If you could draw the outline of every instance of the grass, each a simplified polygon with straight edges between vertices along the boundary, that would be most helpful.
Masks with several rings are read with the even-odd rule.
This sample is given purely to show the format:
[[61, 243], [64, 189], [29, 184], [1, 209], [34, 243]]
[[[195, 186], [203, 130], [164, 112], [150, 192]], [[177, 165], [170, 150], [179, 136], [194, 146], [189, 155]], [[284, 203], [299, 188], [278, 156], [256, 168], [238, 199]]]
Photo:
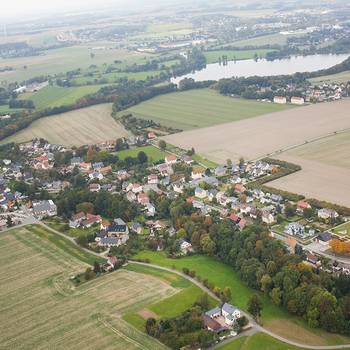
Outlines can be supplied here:
[[136, 117], [149, 120], [149, 118], [163, 125], [178, 128], [185, 130], [206, 127], [253, 117], [275, 111], [280, 111], [291, 107], [282, 105], [271, 104], [238, 98], [232, 98], [224, 96], [211, 89], [198, 89], [189, 91], [172, 93], [156, 97], [132, 107], [127, 110], [122, 112], [124, 114], [131, 113]]
[[152, 349], [159, 350], [167, 349], [164, 345], [140, 332], [122, 320], [121, 315], [131, 309], [157, 301], [173, 293], [173, 288], [155, 278], [123, 270], [104, 275], [76, 288], [69, 280], [70, 276], [77, 274], [86, 268], [86, 264], [50, 240], [35, 234], [25, 227], [0, 234], [0, 306], [1, 348], [34, 350], [45, 349], [68, 349], [72, 350], [86, 348], [105, 350], [109, 349], [122, 350]]
[[271, 34], [243, 40], [237, 41], [230, 43], [230, 45], [238, 47], [243, 47], [251, 45], [256, 46], [262, 45], [261, 46], [270, 44], [271, 45], [284, 45], [287, 41], [287, 39], [289, 36], [278, 33], [274, 33], [276, 34]]
[[218, 164], [205, 158], [198, 154], [194, 154], [193, 156], [192, 154], [192, 159], [197, 162], [205, 166], [205, 167], [213, 169], [217, 167], [218, 165]]
[[222, 58], [222, 56], [227, 56], [228, 60], [235, 60], [233, 59], [240, 60], [251, 59], [255, 57], [256, 54], [259, 58], [264, 58], [268, 52], [274, 51], [275, 50], [263, 49], [258, 49], [256, 50], [224, 50], [208, 51], [204, 53], [205, 56], [207, 60], [207, 63], [214, 63], [219, 61], [219, 58]]
[[138, 153], [142, 151], [146, 154], [150, 162], [157, 162], [164, 159], [166, 157], [167, 153], [161, 150], [154, 146], [150, 145], [151, 146], [139, 147], [131, 148], [129, 149], [120, 151], [115, 154], [119, 157], [119, 159], [123, 160], [127, 157], [133, 157], [133, 158], [137, 157]]
[[243, 310], [247, 311], [247, 303], [251, 295], [258, 293], [263, 303], [262, 320], [265, 327], [287, 338], [304, 343], [308, 343], [314, 345], [324, 345], [350, 343], [350, 339], [340, 335], [328, 333], [318, 329], [309, 328], [304, 320], [290, 315], [283, 309], [274, 305], [269, 298], [258, 292], [246, 286], [240, 279], [237, 273], [229, 266], [207, 256], [196, 255], [179, 259], [173, 259], [167, 258], [164, 252], [160, 252], [142, 251], [135, 256], [135, 258], [142, 259], [149, 259], [150, 262], [161, 266], [170, 267], [175, 266], [178, 271], [185, 267], [196, 272], [196, 275], [203, 279], [207, 278], [207, 280], [222, 289], [226, 287], [231, 287], [232, 295], [231, 303]]
[[218, 348], [220, 350], [305, 350], [305, 348], [298, 347], [287, 344], [275, 339], [268, 335], [263, 333], [257, 333], [249, 337], [244, 336], [234, 340], [233, 341]]
[[0, 113], [1, 115], [6, 114], [11, 114], [17, 112], [23, 111], [25, 109], [15, 108], [10, 108], [9, 105], [0, 105]]
[[348, 83], [350, 80], [350, 71], [345, 71], [337, 74], [327, 75], [315, 78], [312, 78], [308, 80], [313, 84], [333, 83]]
[[342, 236], [346, 236], [350, 237], [350, 221], [347, 222], [336, 227], [332, 230], [334, 233]]
[[111, 104], [103, 104], [85, 108], [79, 109], [64, 113], [39, 119], [26, 128], [4, 140], [3, 143], [10, 142], [24, 142], [36, 138], [43, 138], [52, 143], [60, 144], [68, 146], [79, 146], [87, 144], [94, 144], [103, 141], [110, 140], [114, 140], [120, 137], [129, 135], [125, 129], [111, 117], [112, 108]]
[[68, 87], [48, 86], [34, 93], [30, 93], [22, 95], [21, 98], [22, 99], [32, 100], [35, 106], [35, 108], [39, 110], [51, 107], [57, 107], [61, 106], [74, 104], [78, 100], [83, 97], [89, 94], [97, 92], [102, 86], [100, 85], [88, 85], [90, 86], [72, 87]]
[[71, 237], [87, 236], [87, 235], [95, 233], [98, 229], [98, 225], [94, 225], [89, 228], [83, 229], [85, 228], [70, 228], [70, 226], [68, 230], [64, 230], [67, 224], [63, 222], [59, 221], [51, 220], [46, 220], [45, 223], [48, 226], [53, 229], [63, 233]]

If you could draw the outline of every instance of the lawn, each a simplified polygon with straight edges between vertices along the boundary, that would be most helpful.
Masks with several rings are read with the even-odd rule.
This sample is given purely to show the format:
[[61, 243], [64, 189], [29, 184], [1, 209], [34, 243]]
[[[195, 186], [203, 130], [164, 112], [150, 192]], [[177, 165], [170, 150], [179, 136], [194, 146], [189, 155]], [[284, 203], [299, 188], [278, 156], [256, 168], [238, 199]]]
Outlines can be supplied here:
[[[212, 258], [200, 255], [196, 255], [179, 259], [173, 259], [167, 258], [164, 252], [160, 252], [142, 251], [135, 256], [135, 258], [142, 259], [149, 259], [151, 263], [172, 268], [174, 265], [178, 271], [185, 267], [196, 272], [196, 275], [204, 279], [206, 278], [210, 282], [222, 289], [227, 286], [231, 288], [232, 294], [231, 303], [246, 311], [247, 307], [247, 303], [251, 295], [259, 293], [243, 284], [238, 275], [231, 267]], [[314, 345], [322, 345], [350, 343], [350, 339], [340, 335], [328, 333], [318, 329], [309, 328], [306, 323], [302, 319], [292, 316], [281, 308], [274, 305], [269, 298], [261, 294], [259, 295], [263, 303], [262, 320], [265, 327], [284, 337], [297, 341]]]
[[84, 270], [88, 266], [65, 250], [61, 249], [50, 240], [44, 239], [23, 227], [1, 234], [0, 239], [0, 321], [1, 333], [0, 337], [1, 349], [16, 349], [37, 350], [52, 349], [61, 350], [94, 349], [135, 350], [139, 349], [152, 350], [166, 350], [165, 346], [135, 329], [122, 320], [121, 316], [135, 307], [141, 307], [173, 294], [173, 288], [158, 279], [124, 270], [113, 272], [76, 287], [69, 281], [70, 277]]
[[71, 237], [87, 236], [87, 235], [95, 233], [98, 229], [100, 227], [96, 224], [92, 226], [89, 228], [83, 229], [85, 228], [70, 228], [69, 226], [68, 230], [65, 230], [67, 224], [61, 221], [51, 220], [46, 220], [45, 223], [48, 226], [53, 229], [63, 233]]
[[342, 236], [346, 236], [350, 237], [350, 221], [347, 222], [336, 227], [332, 230], [334, 233]]
[[255, 55], [260, 58], [264, 58], [268, 52], [274, 51], [275, 50], [263, 49], [258, 49], [254, 50], [220, 50], [203, 52], [206, 58], [208, 64], [218, 62], [220, 57], [221, 59], [223, 55], [224, 56], [227, 56], [228, 60], [235, 60], [233, 59], [240, 60], [251, 59], [255, 57]]
[[78, 100], [86, 95], [94, 93], [103, 87], [100, 85], [90, 85], [88, 86], [74, 87], [70, 87], [48, 86], [34, 93], [30, 93], [20, 96], [20, 99], [32, 100], [35, 106], [35, 108], [39, 110], [51, 107], [57, 107], [61, 106], [74, 104]]
[[111, 116], [112, 108], [111, 104], [101, 104], [90, 107], [79, 109], [64, 113], [39, 119], [26, 128], [4, 140], [3, 143], [10, 142], [24, 142], [36, 138], [43, 138], [52, 143], [61, 144], [67, 146], [79, 146], [89, 144], [93, 144], [108, 140], [114, 140], [120, 137], [124, 137], [128, 136], [128, 132], [124, 129], [122, 125], [116, 122]]
[[132, 107], [125, 111], [121, 112], [121, 114], [131, 113], [136, 117], [149, 120], [153, 120], [163, 125], [178, 128], [185, 130], [197, 128], [201, 128], [224, 123], [241, 120], [276, 111], [280, 111], [291, 107], [284, 105], [271, 104], [238, 98], [233, 98], [224, 96], [211, 89], [198, 89], [182, 92], [176, 92], [156, 97]]
[[192, 159], [198, 163], [208, 168], [214, 169], [215, 168], [219, 165], [218, 164], [205, 158], [198, 154], [194, 154], [193, 156], [192, 154]]
[[123, 160], [127, 157], [133, 157], [133, 158], [137, 157], [138, 153], [142, 151], [146, 154], [150, 162], [157, 162], [161, 160], [164, 160], [167, 155], [167, 153], [161, 150], [154, 146], [150, 145], [151, 146], [139, 147], [131, 148], [129, 149], [116, 152], [116, 154], [119, 158], [119, 159]]

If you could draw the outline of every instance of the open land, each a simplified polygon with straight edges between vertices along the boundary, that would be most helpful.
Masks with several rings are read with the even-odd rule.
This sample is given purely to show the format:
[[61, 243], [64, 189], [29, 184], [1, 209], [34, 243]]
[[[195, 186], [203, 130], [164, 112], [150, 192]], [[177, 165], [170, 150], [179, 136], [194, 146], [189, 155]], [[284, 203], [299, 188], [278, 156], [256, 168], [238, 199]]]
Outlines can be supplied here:
[[209, 89], [198, 89], [189, 91], [172, 93], [156, 97], [132, 107], [127, 110], [119, 114], [126, 114], [131, 113], [136, 117], [149, 120], [153, 120], [163, 125], [187, 130], [197, 128], [202, 128], [218, 124], [228, 123], [227, 122], [256, 117], [256, 116], [276, 111], [281, 111], [290, 108], [290, 106], [286, 106], [228, 97], [220, 95], [216, 91]]
[[302, 170], [298, 172], [271, 182], [269, 185], [273, 187], [293, 192], [302, 194], [308, 197], [315, 198], [350, 207], [350, 199], [348, 195], [350, 192], [350, 132], [346, 132], [319, 140], [283, 153], [278, 156], [279, 158], [302, 166]]
[[172, 287], [156, 278], [123, 270], [106, 275], [77, 287], [69, 281], [69, 277], [84, 270], [87, 265], [47, 240], [43, 239], [24, 227], [1, 234], [0, 239], [1, 262], [0, 271], [0, 293], [1, 297], [0, 308], [1, 312], [0, 325], [2, 330], [0, 337], [0, 349], [117, 349], [166, 349], [162, 344], [131, 327], [120, 316], [133, 308], [151, 303], [173, 293]]
[[227, 56], [228, 61], [229, 60], [234, 60], [234, 59], [238, 60], [251, 59], [255, 57], [256, 54], [258, 58], [259, 57], [265, 57], [268, 52], [274, 51], [275, 50], [263, 49], [258, 49], [256, 50], [222, 50], [208, 51], [204, 53], [205, 56], [207, 60], [207, 63], [213, 63], [218, 62], [220, 57], [225, 56]]
[[37, 92], [20, 95], [20, 99], [24, 99], [33, 101], [35, 108], [39, 110], [47, 108], [59, 107], [61, 106], [74, 104], [76, 101], [85, 96], [96, 92], [103, 87], [101, 85], [87, 85], [89, 86], [71, 87], [48, 86], [42, 89]]
[[39, 119], [25, 129], [6, 139], [2, 142], [24, 142], [36, 138], [43, 138], [52, 143], [61, 144], [68, 146], [78, 146], [88, 144], [94, 144], [102, 141], [115, 139], [128, 135], [127, 131], [111, 117], [112, 108], [111, 104], [101, 104], [64, 113]]
[[[196, 272], [196, 276], [200, 276], [202, 279], [206, 279], [210, 282], [222, 289], [226, 287], [230, 287], [232, 292], [232, 297], [230, 302], [243, 310], [247, 310], [247, 303], [252, 294], [256, 293], [256, 291], [248, 287], [241, 281], [239, 275], [231, 267], [212, 258], [205, 256], [198, 255], [176, 259], [167, 258], [164, 252], [160, 252], [142, 251], [135, 256], [135, 258], [142, 259], [149, 259], [151, 263], [170, 268], [174, 267], [180, 271], [185, 267]], [[349, 342], [349, 338], [338, 335], [328, 333], [321, 330], [308, 327], [306, 323], [299, 318], [292, 316], [282, 309], [273, 304], [270, 298], [261, 294], [260, 297], [263, 303], [262, 320], [265, 328], [269, 329], [279, 335], [297, 342], [314, 345], [329, 345], [345, 343]]]
[[348, 83], [350, 79], [350, 71], [345, 71], [337, 74], [327, 75], [315, 78], [309, 79], [309, 81], [313, 84], [318, 84], [329, 83], [327, 84], [336, 83]]

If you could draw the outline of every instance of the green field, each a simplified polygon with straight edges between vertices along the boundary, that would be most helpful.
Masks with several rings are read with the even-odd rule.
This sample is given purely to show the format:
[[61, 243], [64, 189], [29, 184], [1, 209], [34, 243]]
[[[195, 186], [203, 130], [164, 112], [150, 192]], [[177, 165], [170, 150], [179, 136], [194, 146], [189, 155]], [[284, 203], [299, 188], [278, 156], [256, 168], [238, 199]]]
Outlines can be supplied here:
[[23, 142], [28, 141], [34, 138], [43, 138], [52, 143], [60, 144], [68, 146], [79, 146], [89, 144], [93, 144], [108, 140], [114, 140], [120, 137], [128, 136], [127, 131], [111, 117], [112, 108], [111, 104], [102, 104], [86, 108], [79, 109], [64, 113], [39, 119], [26, 128], [11, 136], [2, 141], [2, 143], [11, 142]]
[[149, 120], [150, 119], [160, 123], [163, 125], [185, 130], [206, 127], [253, 117], [271, 112], [284, 110], [291, 107], [284, 105], [271, 104], [251, 100], [247, 100], [239, 98], [232, 98], [224, 96], [211, 89], [199, 89], [182, 92], [176, 92], [156, 97], [132, 107], [120, 113], [124, 114], [131, 113], [136, 117]]
[[347, 222], [336, 227], [332, 230], [335, 234], [337, 234], [341, 236], [348, 236], [350, 239], [350, 221]]
[[51, 228], [62, 233], [66, 234], [67, 236], [74, 237], [84, 236], [95, 233], [98, 229], [98, 225], [93, 225], [92, 227], [84, 229], [85, 228], [70, 228], [66, 231], [65, 228], [67, 224], [65, 222], [61, 221], [49, 220], [45, 220], [45, 224]]
[[108, 274], [76, 287], [69, 281], [70, 277], [85, 270], [87, 265], [68, 251], [59, 247], [49, 239], [44, 239], [23, 227], [1, 234], [0, 239], [0, 325], [0, 349], [17, 349], [36, 350], [53, 349], [76, 350], [80, 349], [121, 350], [148, 349], [165, 350], [166, 347], [127, 324], [121, 317], [124, 313], [151, 303], [173, 294], [175, 289], [158, 279], [130, 271], [121, 270]]
[[[247, 303], [251, 295], [258, 292], [246, 286], [240, 279], [237, 273], [229, 266], [206, 256], [198, 255], [177, 259], [173, 259], [167, 258], [163, 252], [159, 252], [143, 251], [136, 255], [135, 258], [142, 259], [149, 259], [151, 263], [171, 268], [174, 266], [179, 270], [185, 267], [191, 270], [196, 271], [196, 275], [203, 279], [207, 278], [207, 280], [222, 289], [227, 286], [231, 288], [232, 294], [231, 303], [246, 311]], [[350, 343], [350, 339], [340, 335], [327, 333], [321, 330], [309, 328], [302, 319], [292, 316], [282, 309], [274, 305], [269, 298], [261, 294], [260, 296], [263, 303], [262, 320], [265, 327], [282, 336], [303, 343], [314, 345], [328, 345], [335, 344]]]
[[233, 59], [240, 60], [251, 59], [255, 57], [256, 54], [259, 58], [264, 58], [268, 52], [274, 51], [275, 50], [262, 49], [259, 49], [255, 50], [220, 50], [203, 52], [207, 60], [207, 63], [214, 63], [219, 61], [219, 58], [222, 58], [222, 56], [227, 56], [228, 60], [235, 60]]
[[57, 107], [61, 106], [74, 104], [76, 101], [85, 96], [96, 92], [103, 86], [99, 85], [90, 85], [88, 86], [72, 87], [68, 87], [48, 86], [34, 93], [28, 93], [21, 96], [20, 95], [20, 99], [32, 100], [35, 106], [35, 108], [39, 110], [51, 107]]
[[23, 109], [15, 109], [11, 108], [7, 105], [0, 105], [0, 113], [1, 115], [5, 114], [9, 114], [17, 112], [23, 111]]
[[350, 80], [350, 71], [346, 71], [336, 74], [328, 75], [310, 79], [309, 80], [312, 84], [335, 83], [348, 83]]
[[277, 340], [264, 333], [257, 333], [249, 337], [243, 336], [237, 339], [236, 339], [229, 343], [218, 348], [218, 350], [304, 350], [306, 349], [290, 345]]
[[237, 41], [230, 43], [230, 45], [238, 47], [243, 47], [253, 45], [253, 46], [274, 45], [285, 45], [289, 36], [278, 33], [274, 33], [276, 34], [271, 34], [243, 40]]
[[119, 158], [119, 159], [123, 160], [127, 157], [133, 157], [133, 158], [137, 157], [138, 153], [142, 151], [146, 154], [150, 162], [157, 162], [161, 160], [164, 160], [167, 155], [167, 153], [162, 151], [156, 147], [151, 145], [150, 146], [140, 147], [131, 148], [129, 149], [116, 152], [116, 154]]
[[194, 154], [193, 156], [192, 154], [192, 159], [198, 163], [208, 168], [214, 169], [215, 168], [219, 165], [218, 164], [203, 157], [198, 154]]

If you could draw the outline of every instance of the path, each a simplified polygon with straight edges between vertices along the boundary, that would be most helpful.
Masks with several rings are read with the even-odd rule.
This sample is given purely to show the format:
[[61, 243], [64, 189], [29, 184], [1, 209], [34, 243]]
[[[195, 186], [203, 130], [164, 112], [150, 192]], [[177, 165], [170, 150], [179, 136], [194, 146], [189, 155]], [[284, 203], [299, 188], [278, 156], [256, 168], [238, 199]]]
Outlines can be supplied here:
[[[250, 322], [252, 328], [257, 332], [262, 332], [284, 343], [302, 348], [314, 350], [327, 350], [346, 349], [350, 349], [350, 344], [335, 345], [323, 346], [314, 346], [300, 343], [290, 340], [278, 335], [271, 331], [264, 328], [256, 323], [254, 319], [249, 315], [241, 310], [242, 314], [246, 316]], [[129, 260], [129, 263], [139, 265], [146, 266], [165, 271], [173, 273], [182, 277], [188, 280], [197, 286], [211, 297], [220, 302], [220, 299], [210, 290], [195, 279], [187, 275], [182, 272], [165, 267], [150, 263], [146, 263]], [[101, 258], [106, 258], [105, 253], [97, 253], [92, 251], [77, 244], [74, 238], [68, 236], [48, 226], [45, 223], [41, 222], [39, 224], [48, 230], [61, 236], [69, 240], [74, 244], [81, 249], [86, 252], [94, 255]], [[232, 338], [233, 340], [237, 338]]]

